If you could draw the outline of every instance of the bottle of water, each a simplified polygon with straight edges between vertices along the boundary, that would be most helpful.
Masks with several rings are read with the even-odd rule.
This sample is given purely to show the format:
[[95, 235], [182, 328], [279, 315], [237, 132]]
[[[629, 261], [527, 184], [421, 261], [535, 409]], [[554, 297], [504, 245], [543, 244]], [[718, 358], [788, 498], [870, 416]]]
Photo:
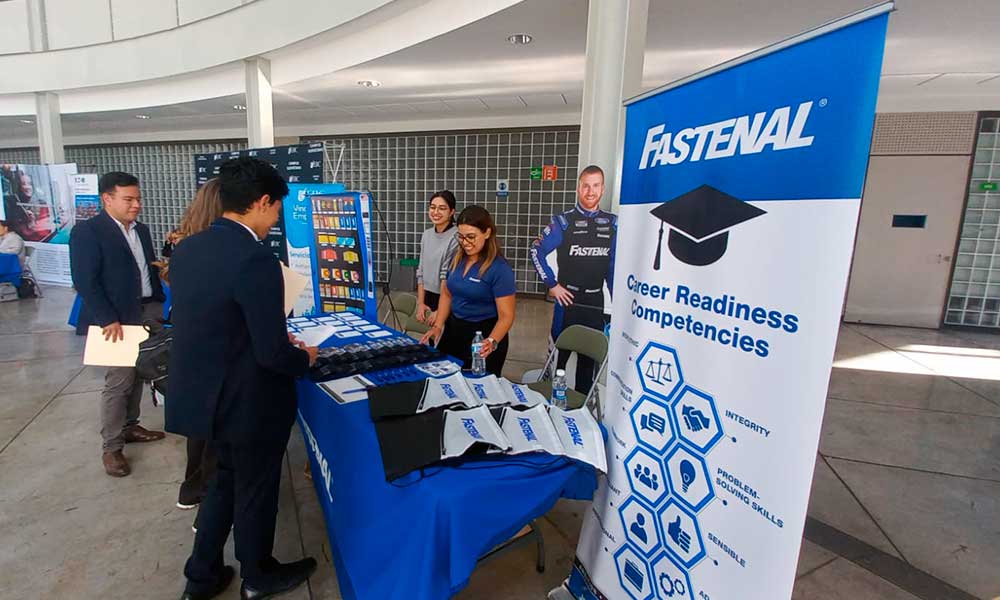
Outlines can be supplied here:
[[485, 359], [480, 354], [484, 339], [481, 331], [477, 331], [471, 346], [472, 361], [471, 365], [472, 373], [477, 376], [486, 374], [486, 364]]
[[557, 369], [554, 377], [552, 381], [552, 393], [551, 404], [563, 410], [567, 409], [567, 385], [564, 369]]

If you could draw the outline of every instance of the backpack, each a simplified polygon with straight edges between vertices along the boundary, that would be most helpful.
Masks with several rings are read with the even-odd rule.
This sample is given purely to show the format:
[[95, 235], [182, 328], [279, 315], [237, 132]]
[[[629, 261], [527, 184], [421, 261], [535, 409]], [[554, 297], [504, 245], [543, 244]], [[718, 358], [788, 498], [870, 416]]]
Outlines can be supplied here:
[[136, 376], [149, 383], [153, 398], [154, 405], [159, 405], [166, 396], [168, 377], [168, 368], [170, 347], [173, 339], [173, 329], [169, 322], [157, 321], [146, 321], [143, 326], [149, 334], [148, 338], [139, 344], [139, 350], [136, 365]]
[[20, 299], [34, 298], [38, 297], [37, 291], [37, 287], [33, 279], [28, 277], [22, 277], [21, 284], [17, 289], [17, 294]]

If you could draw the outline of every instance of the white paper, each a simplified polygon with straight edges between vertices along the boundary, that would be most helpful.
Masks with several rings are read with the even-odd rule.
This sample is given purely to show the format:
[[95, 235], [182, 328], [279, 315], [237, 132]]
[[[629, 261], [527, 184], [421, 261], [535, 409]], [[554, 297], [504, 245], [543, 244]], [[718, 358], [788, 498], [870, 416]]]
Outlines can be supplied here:
[[138, 356], [139, 344], [149, 338], [149, 334], [142, 326], [128, 325], [122, 325], [124, 339], [113, 342], [105, 340], [101, 327], [92, 324], [88, 330], [83, 365], [105, 366], [134, 367]]
[[300, 294], [305, 288], [308, 282], [304, 276], [290, 269], [283, 264], [281, 265], [284, 284], [284, 312], [286, 315], [292, 311]]
[[378, 331], [367, 334], [369, 338], [375, 338], [375, 339], [384, 337], [392, 335], [390, 331]]
[[345, 404], [367, 399], [368, 398], [367, 387], [373, 385], [372, 382], [359, 375], [357, 375], [321, 383], [320, 386], [340, 404]]
[[335, 333], [334, 328], [326, 325], [318, 325], [314, 324], [314, 326], [300, 331], [296, 336], [298, 340], [304, 343], [308, 346], [318, 346]]

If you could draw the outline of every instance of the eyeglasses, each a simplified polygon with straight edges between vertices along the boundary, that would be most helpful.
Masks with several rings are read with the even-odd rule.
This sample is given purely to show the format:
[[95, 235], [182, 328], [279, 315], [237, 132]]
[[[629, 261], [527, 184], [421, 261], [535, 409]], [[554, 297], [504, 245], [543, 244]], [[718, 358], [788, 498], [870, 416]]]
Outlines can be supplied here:
[[457, 233], [456, 235], [459, 241], [471, 242], [475, 242], [476, 240], [481, 234], [477, 233], [465, 234]]

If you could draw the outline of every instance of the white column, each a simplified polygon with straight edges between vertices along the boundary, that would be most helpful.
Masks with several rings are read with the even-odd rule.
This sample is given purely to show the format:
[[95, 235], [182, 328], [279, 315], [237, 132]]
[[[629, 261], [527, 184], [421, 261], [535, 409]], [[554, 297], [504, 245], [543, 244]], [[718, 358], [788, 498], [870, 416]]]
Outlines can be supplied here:
[[57, 94], [50, 92], [37, 92], [35, 96], [36, 116], [36, 126], [38, 135], [41, 164], [61, 164], [65, 162], [59, 98]]
[[[50, 92], [35, 92], [35, 105], [36, 127], [39, 143], [40, 159], [43, 164], [60, 164], [65, 162], [59, 98], [57, 94]], [[40, 52], [49, 50], [47, 31], [45, 0], [27, 0], [27, 25], [29, 34], [31, 52]]]
[[270, 61], [260, 57], [245, 60], [246, 90], [248, 141], [250, 148], [274, 147], [274, 133]]
[[27, 0], [27, 6], [28, 28], [29, 34], [30, 48], [32, 52], [37, 52], [49, 50], [48, 42], [46, 18], [45, 0]]
[[584, 87], [579, 154], [579, 169], [593, 163], [605, 170], [605, 193], [601, 203], [603, 208], [617, 210], [619, 198], [620, 161], [624, 135], [624, 109], [621, 101], [640, 92], [645, 46], [649, 0], [590, 0], [589, 5]]

